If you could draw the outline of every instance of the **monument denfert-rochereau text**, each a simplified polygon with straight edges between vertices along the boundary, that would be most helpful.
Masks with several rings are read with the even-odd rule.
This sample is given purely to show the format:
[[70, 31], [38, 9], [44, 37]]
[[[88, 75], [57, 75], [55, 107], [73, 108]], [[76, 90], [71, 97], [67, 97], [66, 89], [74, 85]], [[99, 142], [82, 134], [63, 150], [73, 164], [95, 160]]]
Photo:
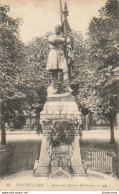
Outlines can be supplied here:
[[51, 178], [65, 177], [67, 178], [75, 176], [85, 176], [85, 172], [83, 168], [80, 151], [79, 140], [79, 133], [78, 133], [80, 125], [81, 119], [81, 114], [78, 110], [78, 107], [72, 94], [72, 90], [70, 87], [70, 82], [72, 74], [74, 60], [73, 55], [73, 42], [72, 33], [67, 19], [68, 13], [66, 2], [63, 10], [60, 1], [61, 19], [61, 25], [55, 26], [55, 34], [49, 36], [48, 39], [50, 49], [48, 57], [46, 69], [52, 73], [53, 80], [50, 86], [48, 87], [47, 92], [48, 93], [47, 100], [44, 106], [43, 110], [40, 114], [40, 120], [42, 127], [42, 141], [40, 154], [39, 159], [35, 161], [34, 170], [33, 172], [34, 176], [43, 176]]

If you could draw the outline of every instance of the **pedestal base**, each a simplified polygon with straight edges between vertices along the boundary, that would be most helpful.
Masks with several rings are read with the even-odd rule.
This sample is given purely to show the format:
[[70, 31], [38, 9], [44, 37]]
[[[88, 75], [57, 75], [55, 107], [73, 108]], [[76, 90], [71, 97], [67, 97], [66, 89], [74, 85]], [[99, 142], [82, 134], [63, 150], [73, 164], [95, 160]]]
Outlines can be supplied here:
[[43, 176], [48, 177], [49, 175], [49, 166], [50, 158], [48, 153], [49, 149], [49, 145], [48, 136], [43, 135], [42, 138], [41, 150], [39, 158], [40, 159], [35, 161], [33, 175], [36, 176], [41, 176], [45, 177]]
[[73, 172], [72, 171], [72, 176], [86, 176], [82, 163], [80, 150], [79, 143], [79, 137], [80, 136], [76, 135], [74, 140], [73, 147], [73, 151], [71, 159], [72, 168]]
[[65, 118], [65, 117], [69, 119], [70, 118], [72, 119], [76, 117], [80, 119], [81, 115], [81, 114], [78, 110], [78, 109], [77, 105], [73, 96], [59, 96], [55, 97], [48, 97], [46, 104], [45, 103], [44, 108], [40, 115], [40, 118], [43, 129], [42, 143], [41, 147], [41, 151], [39, 159], [35, 161], [34, 170], [34, 176], [45, 176], [51, 178], [56, 178], [60, 177], [61, 178], [65, 178], [63, 177], [69, 178], [73, 176], [86, 176], [85, 171], [82, 164], [80, 149], [79, 144], [79, 140], [78, 129], [76, 130], [74, 134], [72, 134], [74, 137], [74, 141], [67, 145], [65, 142], [55, 147], [50, 145], [49, 138], [50, 132], [51, 134], [51, 129], [49, 125], [46, 128], [44, 123], [49, 119], [51, 120]]
[[[44, 135], [43, 135], [40, 155], [39, 160], [36, 160], [35, 162], [33, 174], [35, 176], [43, 177], [56, 178], [61, 177], [59, 178], [65, 177], [67, 178], [77, 176], [86, 176], [86, 174], [82, 164], [80, 149], [79, 144], [79, 136], [77, 135], [75, 135], [73, 145], [69, 145], [63, 144], [59, 146], [53, 147], [48, 149], [48, 146], [47, 146], [49, 143], [48, 136]], [[58, 166], [59, 164], [59, 159], [62, 163], [62, 166]]]
[[40, 120], [41, 124], [43, 127], [44, 130], [43, 122], [47, 120], [48, 119], [66, 118], [65, 117], [73, 119], [73, 117], [80, 119], [81, 118], [81, 114], [78, 110], [78, 107], [75, 101], [75, 98], [74, 97], [69, 95], [70, 96], [60, 96], [60, 95], [56, 97], [49, 97], [48, 96], [47, 101], [44, 106], [43, 110], [40, 114]]
[[71, 178], [71, 174], [70, 174], [66, 171], [59, 167], [58, 168], [58, 169], [53, 172], [54, 173], [49, 174], [49, 178]]

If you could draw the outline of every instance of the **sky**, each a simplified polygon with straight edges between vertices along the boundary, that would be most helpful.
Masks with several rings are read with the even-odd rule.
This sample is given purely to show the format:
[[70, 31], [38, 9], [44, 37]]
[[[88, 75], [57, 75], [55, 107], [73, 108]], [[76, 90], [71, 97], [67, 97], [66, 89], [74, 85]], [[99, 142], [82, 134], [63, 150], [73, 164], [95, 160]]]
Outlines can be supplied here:
[[[53, 31], [55, 26], [59, 24], [61, 24], [60, 23], [59, 0], [0, 0], [1, 3], [5, 5], [10, 5], [10, 9], [9, 16], [10, 16], [14, 18], [22, 18], [23, 22], [22, 26], [20, 26], [20, 37], [23, 42], [27, 44], [30, 41], [34, 38], [45, 34], [50, 31]], [[68, 20], [71, 28], [72, 29], [76, 31], [81, 31], [82, 34], [85, 39], [89, 23], [92, 17], [98, 17], [99, 15], [98, 10], [105, 5], [105, 4], [107, 0], [66, 0], [68, 8], [69, 12]], [[62, 4], [64, 7], [64, 2], [65, 0], [62, 0]]]

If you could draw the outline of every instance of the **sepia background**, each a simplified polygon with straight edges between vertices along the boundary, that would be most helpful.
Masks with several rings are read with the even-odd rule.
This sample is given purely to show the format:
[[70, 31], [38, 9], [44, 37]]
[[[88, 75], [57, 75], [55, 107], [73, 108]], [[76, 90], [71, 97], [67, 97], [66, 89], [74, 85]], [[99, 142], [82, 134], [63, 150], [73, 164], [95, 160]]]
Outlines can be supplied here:
[[[60, 18], [59, 0], [0, 0], [1, 5], [10, 5], [10, 10], [8, 16], [15, 19], [20, 17], [22, 20], [19, 30], [18, 42], [13, 41], [9, 47], [10, 56], [13, 56], [14, 61], [11, 61], [11, 57], [4, 52], [4, 56], [8, 61], [3, 60], [2, 69], [3, 73], [1, 77], [3, 85], [1, 91], [5, 91], [5, 97], [9, 97], [7, 103], [8, 117], [9, 122], [4, 123], [5, 127], [1, 126], [6, 129], [6, 140], [4, 131], [1, 136], [0, 157], [0, 188], [3, 190], [118, 190], [119, 164], [118, 165], [119, 152], [118, 148], [119, 126], [118, 86], [118, 78], [117, 35], [116, 36], [117, 26], [113, 30], [113, 19], [117, 22], [115, 15], [111, 21], [111, 24], [107, 22], [107, 31], [103, 33], [103, 27], [97, 27], [97, 31], [91, 28], [90, 32], [92, 40], [87, 33], [93, 17], [98, 18], [100, 15], [99, 10], [104, 7], [107, 0], [66, 0], [69, 12], [68, 20], [71, 28], [75, 35], [74, 37], [76, 41], [75, 48], [75, 69], [74, 80], [72, 83], [72, 87], [75, 91], [74, 95], [78, 96], [77, 103], [82, 102], [86, 109], [79, 105], [79, 110], [83, 110], [83, 120], [79, 131], [80, 135], [80, 141], [82, 160], [86, 161], [89, 176], [85, 177], [78, 177], [74, 180], [49, 180], [45, 178], [33, 177], [33, 173], [34, 161], [39, 158], [42, 134], [38, 127], [39, 121], [38, 117], [46, 100], [46, 89], [51, 81], [51, 77], [45, 70], [49, 50], [47, 39], [47, 33], [53, 32], [56, 25], [61, 23]], [[112, 134], [110, 131], [110, 121], [107, 117], [99, 118], [94, 114], [95, 103], [101, 103], [99, 107], [102, 112], [102, 106], [106, 107], [107, 111], [113, 110], [114, 114], [113, 127]], [[11, 73], [8, 79], [4, 80], [4, 75], [7, 75], [4, 66]], [[100, 92], [104, 93], [101, 100], [95, 95]], [[106, 69], [102, 65], [108, 57], [109, 58]], [[79, 92], [79, 88], [77, 89], [77, 82], [80, 86], [81, 90], [81, 95], [77, 95], [77, 91]], [[114, 99], [113, 104], [108, 103], [108, 91], [110, 99]], [[102, 39], [102, 34], [107, 38], [109, 34], [109, 41]], [[108, 89], [102, 87], [107, 82]], [[11, 50], [13, 42], [19, 47], [15, 46]], [[9, 93], [10, 89], [13, 93], [13, 97]], [[11, 100], [15, 99], [16, 100], [12, 105]], [[111, 12], [112, 16], [115, 11], [115, 9]], [[91, 113], [91, 115], [87, 110], [87, 106]], [[12, 116], [8, 115], [11, 110]], [[64, 6], [64, 0], [62, 0], [62, 5]], [[24, 94], [28, 97], [26, 101]], [[86, 43], [90, 41], [90, 46]], [[90, 59], [87, 63], [88, 55]], [[94, 63], [91, 61], [93, 56]], [[100, 45], [97, 44], [100, 39]], [[113, 80], [116, 84], [113, 86]], [[15, 106], [16, 110], [12, 112]], [[102, 16], [103, 20], [106, 18]], [[21, 114], [19, 118], [18, 113]], [[106, 29], [104, 24], [104, 30]], [[3, 39], [5, 37], [3, 33]], [[40, 105], [38, 108], [38, 102]], [[96, 155], [94, 156], [96, 150]]]
[[[11, 9], [10, 13], [8, 14], [12, 17], [17, 18], [22, 18], [23, 20], [23, 24], [20, 28], [21, 30], [20, 35], [21, 39], [24, 43], [28, 43], [28, 41], [31, 41], [33, 37], [36, 37], [44, 34], [50, 31], [54, 31], [54, 26], [58, 24], [60, 24], [59, 4], [59, 0], [20, 0], [22, 1], [16, 0], [1, 0], [1, 2], [7, 5], [10, 5]], [[101, 7], [105, 5], [106, 0], [74, 0], [76, 1], [71, 0], [67, 0], [68, 7], [69, 11], [69, 19], [71, 28], [76, 31], [81, 31], [85, 38], [88, 26], [88, 25], [92, 17], [97, 16], [99, 15], [98, 11]], [[63, 5], [65, 1], [63, 0], [62, 3]]]

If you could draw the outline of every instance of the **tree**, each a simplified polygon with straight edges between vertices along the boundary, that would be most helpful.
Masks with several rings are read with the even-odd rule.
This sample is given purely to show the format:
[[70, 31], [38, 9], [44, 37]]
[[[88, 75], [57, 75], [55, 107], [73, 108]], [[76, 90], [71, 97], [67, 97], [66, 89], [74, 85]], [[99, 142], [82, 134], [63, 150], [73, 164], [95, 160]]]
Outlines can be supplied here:
[[44, 103], [45, 103], [47, 94], [46, 89], [49, 84], [50, 81], [51, 83], [51, 77], [47, 71], [45, 69], [47, 61], [47, 56], [49, 51], [47, 39], [45, 37], [41, 37], [37, 38], [30, 42], [26, 48], [26, 52], [27, 62], [26, 66], [24, 66], [23, 71], [17, 75], [16, 82], [17, 87], [18, 85], [19, 90], [26, 94], [25, 107], [26, 108], [24, 109], [29, 110], [29, 114], [33, 109], [35, 111], [36, 117], [36, 121], [39, 127], [40, 116], [40, 112], [42, 111]]
[[19, 40], [19, 36], [18, 35], [19, 31], [20, 19], [14, 19], [8, 16], [8, 11], [10, 10], [9, 6], [1, 5], [0, 6], [0, 24], [1, 22], [0, 31], [0, 43], [1, 47], [0, 50], [0, 79], [1, 83], [0, 88], [0, 92], [1, 112], [1, 143], [4, 144], [6, 143], [5, 132], [5, 122], [9, 122], [16, 114], [16, 109], [18, 112], [21, 111], [21, 107], [15, 106], [15, 104], [19, 105], [19, 102], [25, 98], [25, 95], [20, 91], [19, 90], [17, 86], [15, 85], [16, 75], [22, 71], [22, 67], [24, 66], [25, 62], [24, 46], [22, 42]]
[[[87, 55], [86, 59], [88, 63], [88, 72], [85, 87], [84, 98], [86, 100], [85, 105], [87, 107], [92, 111], [90, 112], [96, 112], [97, 114], [97, 118], [99, 121], [99, 118], [103, 117], [107, 118], [110, 122], [111, 139], [110, 141], [111, 143], [115, 142], [114, 135], [114, 126], [113, 126], [115, 114], [117, 113], [118, 96], [117, 91], [117, 82], [118, 60], [117, 40], [118, 24], [118, 1], [116, 0], [108, 0], [105, 5], [105, 6], [100, 9], [102, 10], [99, 10], [100, 14], [100, 18], [92, 18], [91, 22], [90, 22], [88, 31], [87, 50]], [[85, 96], [86, 92], [88, 91], [86, 99]], [[81, 92], [80, 90], [79, 96], [81, 96]]]
[[[73, 32], [74, 40], [74, 54], [75, 62], [73, 71], [73, 75], [71, 84], [73, 91], [73, 95], [74, 95], [79, 108], [82, 113], [84, 117], [88, 117], [85, 115], [88, 115], [91, 110], [89, 108], [87, 101], [87, 96], [88, 94], [88, 98], [92, 93], [92, 87], [90, 87], [90, 75], [92, 74], [89, 74], [89, 64], [87, 60], [87, 42], [83, 40], [83, 36], [82, 36], [81, 32]], [[85, 125], [84, 121], [83, 123], [82, 122], [83, 126]], [[89, 127], [90, 126], [86, 127], [89, 128]], [[91, 70], [90, 71], [91, 73]]]

